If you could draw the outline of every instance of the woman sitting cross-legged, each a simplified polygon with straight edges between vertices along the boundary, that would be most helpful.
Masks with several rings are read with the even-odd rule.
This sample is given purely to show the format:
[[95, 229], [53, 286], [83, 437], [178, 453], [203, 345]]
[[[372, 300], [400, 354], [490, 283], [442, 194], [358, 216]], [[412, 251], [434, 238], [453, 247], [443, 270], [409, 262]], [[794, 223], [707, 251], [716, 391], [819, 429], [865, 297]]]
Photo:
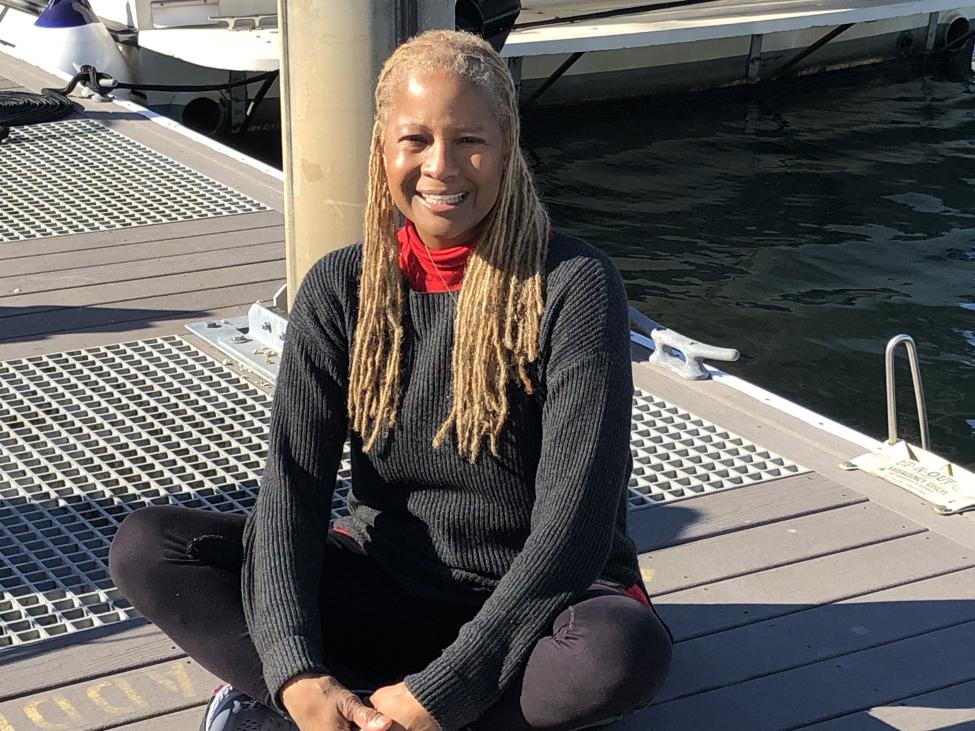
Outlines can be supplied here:
[[[428, 32], [402, 45], [387, 61], [378, 80], [363, 244], [331, 252], [310, 269], [293, 304], [273, 405], [266, 467], [255, 509], [246, 516], [172, 507], [151, 507], [134, 512], [121, 525], [111, 550], [112, 576], [131, 603], [204, 667], [228, 683], [215, 694], [202, 725], [207, 730], [299, 728], [303, 731], [481, 729], [500, 731], [575, 729], [601, 725], [647, 705], [661, 686], [671, 660], [671, 638], [648, 601], [626, 524], [632, 389], [627, 302], [620, 275], [606, 256], [583, 242], [552, 231], [521, 152], [515, 87], [505, 64], [484, 40], [462, 32]], [[349, 438], [352, 464], [350, 516], [328, 529], [340, 453]]]

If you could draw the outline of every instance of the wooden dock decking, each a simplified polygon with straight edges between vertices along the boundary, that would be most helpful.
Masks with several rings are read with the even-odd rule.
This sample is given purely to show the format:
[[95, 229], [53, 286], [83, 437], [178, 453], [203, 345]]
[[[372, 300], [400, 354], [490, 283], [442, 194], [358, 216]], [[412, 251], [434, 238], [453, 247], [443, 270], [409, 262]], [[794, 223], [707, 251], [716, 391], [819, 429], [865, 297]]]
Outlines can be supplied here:
[[[864, 449], [763, 404], [719, 382], [689, 383], [641, 363], [645, 353], [633, 346], [636, 386], [803, 465], [809, 473], [632, 511], [631, 526], [655, 602], [677, 637], [673, 673], [652, 708], [612, 727], [618, 731], [661, 729], [962, 729], [975, 727], [975, 523], [970, 516], [942, 517], [908, 493], [859, 472], [844, 472], [838, 465]], [[0, 361], [183, 332], [185, 322], [239, 315], [252, 300], [269, 298], [284, 276], [281, 192], [277, 182], [129, 112], [85, 102], [86, 115], [268, 205], [266, 212], [0, 244]], [[218, 681], [150, 625], [135, 620], [0, 651], [0, 731], [43, 729], [165, 731], [198, 728], [202, 708]], [[0, 54], [0, 88], [41, 88], [54, 80]]]
[[[0, 360], [180, 332], [184, 323], [237, 315], [258, 298], [268, 299], [285, 277], [281, 186], [279, 182], [202, 145], [190, 145], [185, 137], [114, 105], [83, 101], [86, 116], [266, 205], [267, 211], [16, 242], [0, 245]], [[11, 90], [64, 85], [58, 80], [12, 58], [0, 54], [0, 88]], [[17, 80], [1, 77], [6, 72]]]

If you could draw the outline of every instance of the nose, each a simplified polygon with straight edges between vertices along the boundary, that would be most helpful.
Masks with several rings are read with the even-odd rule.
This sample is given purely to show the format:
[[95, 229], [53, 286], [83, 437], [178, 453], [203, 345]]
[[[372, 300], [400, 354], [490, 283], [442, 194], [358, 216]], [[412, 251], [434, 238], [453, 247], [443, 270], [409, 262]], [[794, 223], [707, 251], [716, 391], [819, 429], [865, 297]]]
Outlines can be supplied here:
[[451, 145], [442, 140], [436, 140], [427, 148], [427, 154], [421, 169], [423, 174], [436, 179], [448, 179], [457, 174], [458, 170], [457, 162]]

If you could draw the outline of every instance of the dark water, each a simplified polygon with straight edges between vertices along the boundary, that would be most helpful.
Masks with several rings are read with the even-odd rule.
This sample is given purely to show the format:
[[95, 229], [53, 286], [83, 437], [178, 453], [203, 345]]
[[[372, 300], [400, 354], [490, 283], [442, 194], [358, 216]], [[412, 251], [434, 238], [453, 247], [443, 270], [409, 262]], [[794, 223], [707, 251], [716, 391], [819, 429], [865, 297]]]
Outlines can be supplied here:
[[[773, 92], [760, 100], [728, 95], [530, 122], [525, 130], [541, 189], [556, 224], [607, 250], [623, 273], [631, 303], [665, 325], [704, 341], [740, 349], [743, 359], [726, 370], [875, 437], [886, 435], [883, 351], [889, 337], [905, 331], [918, 342], [934, 450], [964, 465], [975, 463], [975, 86], [970, 82], [885, 75], [835, 78]], [[917, 435], [909, 374], [902, 352], [898, 393], [903, 434]]]
[[[663, 324], [707, 342], [739, 348], [743, 355], [728, 371], [873, 436], [886, 436], [883, 351], [889, 337], [905, 331], [918, 342], [934, 450], [965, 466], [975, 463], [975, 83], [884, 72], [845, 76], [779, 89], [752, 100], [729, 94], [637, 105], [525, 122], [525, 138], [542, 192], [556, 226], [587, 239], [609, 253], [622, 271], [632, 304]], [[902, 352], [898, 394], [903, 432], [918, 442], [908, 369]], [[243, 140], [245, 150], [279, 164], [275, 134]]]

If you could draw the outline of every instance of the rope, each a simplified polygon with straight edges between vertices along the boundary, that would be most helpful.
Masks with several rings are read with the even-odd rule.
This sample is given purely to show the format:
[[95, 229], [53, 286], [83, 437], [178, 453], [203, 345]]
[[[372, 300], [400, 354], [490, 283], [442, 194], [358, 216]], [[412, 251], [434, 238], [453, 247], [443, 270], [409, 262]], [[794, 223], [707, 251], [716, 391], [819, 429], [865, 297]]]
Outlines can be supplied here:
[[41, 91], [66, 95], [72, 92], [79, 83], [98, 94], [105, 95], [117, 89], [148, 91], [199, 92], [227, 90], [254, 83], [276, 78], [280, 72], [276, 70], [262, 73], [236, 81], [219, 84], [199, 85], [139, 84], [132, 84], [118, 81], [106, 73], [98, 72], [95, 67], [88, 65], [83, 65], [75, 76], [62, 89], [45, 89]]
[[24, 125], [57, 120], [71, 113], [73, 105], [65, 96], [44, 90], [41, 94], [15, 91], [0, 91], [0, 142], [9, 136], [9, 126]]

